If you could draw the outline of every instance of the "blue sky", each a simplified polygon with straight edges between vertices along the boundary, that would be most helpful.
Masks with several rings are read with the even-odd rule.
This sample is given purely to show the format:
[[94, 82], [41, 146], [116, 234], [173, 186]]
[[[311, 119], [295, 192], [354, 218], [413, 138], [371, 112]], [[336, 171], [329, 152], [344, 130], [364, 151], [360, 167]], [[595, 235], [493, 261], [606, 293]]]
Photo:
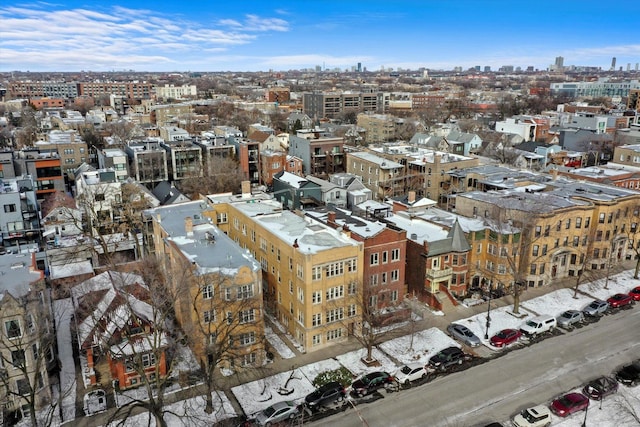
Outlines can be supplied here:
[[56, 2], [14, 3], [8, 1], [0, 3], [0, 70], [61, 71], [105, 71], [131, 69], [138, 71], [259, 71], [313, 68], [317, 65], [345, 69], [360, 63], [369, 70], [408, 68], [450, 69], [454, 67], [491, 66], [494, 71], [504, 64], [545, 69], [559, 56], [564, 56], [564, 65], [590, 65], [609, 69], [612, 57], [617, 57], [617, 67], [640, 62], [640, 2], [570, 1], [541, 0], [530, 2], [466, 0], [453, 1], [407, 0], [259, 1], [177, 0], [92, 2], [80, 1]]

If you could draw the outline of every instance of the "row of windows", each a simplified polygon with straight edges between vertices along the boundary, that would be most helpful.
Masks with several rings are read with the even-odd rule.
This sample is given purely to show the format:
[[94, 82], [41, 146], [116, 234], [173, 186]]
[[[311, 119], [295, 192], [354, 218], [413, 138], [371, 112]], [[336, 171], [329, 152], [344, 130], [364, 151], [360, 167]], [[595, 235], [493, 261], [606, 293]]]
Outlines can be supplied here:
[[395, 282], [399, 280], [399, 270], [394, 270], [390, 272], [384, 272], [379, 275], [378, 274], [374, 274], [370, 276], [369, 285], [372, 286], [376, 286], [379, 284], [385, 285], [385, 284], [389, 283], [389, 278], [391, 282]]
[[[381, 259], [382, 264], [385, 264], [389, 262], [389, 255], [388, 251], [383, 251], [380, 257], [380, 253], [372, 253], [370, 256], [370, 265], [379, 265]], [[391, 262], [395, 262], [400, 260], [400, 249], [395, 249], [391, 250]]]
[[[343, 333], [342, 328], [338, 328], [338, 329], [331, 330], [326, 332], [326, 341], [329, 342], [335, 340], [337, 340], [341, 338]], [[312, 335], [312, 345], [315, 346], [322, 344], [322, 334]]]
[[[243, 310], [237, 313], [238, 317], [238, 323], [242, 324], [254, 322], [256, 317], [256, 311], [253, 309], [249, 309], [247, 310]], [[215, 322], [217, 318], [215, 309], [210, 310], [205, 310], [203, 313], [203, 319], [204, 323], [211, 323]], [[227, 312], [226, 317], [227, 324], [231, 324], [233, 321], [233, 312]]]
[[[252, 298], [254, 295], [254, 289], [253, 284], [248, 284], [235, 287], [229, 287], [221, 289], [221, 296], [224, 300], [229, 301], [234, 299], [234, 290], [235, 292], [235, 299], [240, 300]], [[203, 299], [207, 300], [213, 298], [214, 294], [214, 286], [211, 284], [207, 284], [202, 286], [201, 291]]]
[[[327, 278], [339, 276], [343, 275], [345, 271], [350, 272], [357, 272], [357, 259], [353, 258], [347, 260], [332, 262], [327, 264], [314, 266], [312, 268], [312, 280], [316, 281], [321, 280], [324, 272]], [[303, 274], [302, 266], [298, 265], [298, 277], [303, 278], [301, 275]]]

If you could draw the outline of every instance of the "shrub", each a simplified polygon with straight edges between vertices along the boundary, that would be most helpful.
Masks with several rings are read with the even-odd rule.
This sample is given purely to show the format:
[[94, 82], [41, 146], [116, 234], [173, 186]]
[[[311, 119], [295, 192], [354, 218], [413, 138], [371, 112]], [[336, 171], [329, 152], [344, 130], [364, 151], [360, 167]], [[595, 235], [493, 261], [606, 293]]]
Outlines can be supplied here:
[[340, 367], [339, 369], [324, 372], [318, 375], [313, 381], [313, 385], [316, 387], [320, 387], [323, 385], [333, 381], [336, 381], [340, 383], [345, 387], [350, 385], [354, 376], [351, 373], [348, 369], [344, 367]]

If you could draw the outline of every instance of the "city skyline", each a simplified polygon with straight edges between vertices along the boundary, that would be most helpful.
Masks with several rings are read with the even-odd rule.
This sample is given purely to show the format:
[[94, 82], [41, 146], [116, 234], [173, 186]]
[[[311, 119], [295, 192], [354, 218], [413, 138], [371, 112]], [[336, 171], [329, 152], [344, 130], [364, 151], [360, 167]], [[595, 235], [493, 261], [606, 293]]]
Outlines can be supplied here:
[[561, 55], [565, 65], [590, 66], [609, 70], [612, 58], [616, 57], [616, 69], [634, 68], [640, 60], [640, 34], [633, 19], [640, 14], [640, 4], [625, 5], [624, 13], [595, 1], [560, 3], [544, 0], [533, 5], [519, 5], [501, 0], [481, 2], [469, 0], [446, 2], [403, 0], [330, 2], [326, 1], [234, 2], [213, 5], [200, 0], [181, 3], [158, 1], [116, 2], [109, 6], [91, 6], [79, 0], [52, 4], [42, 2], [0, 7], [0, 71], [114, 71], [127, 70], [160, 72], [183, 71], [283, 71], [295, 69], [350, 69], [359, 63], [369, 71], [388, 69], [468, 69], [478, 65], [496, 70], [505, 65], [545, 70]]

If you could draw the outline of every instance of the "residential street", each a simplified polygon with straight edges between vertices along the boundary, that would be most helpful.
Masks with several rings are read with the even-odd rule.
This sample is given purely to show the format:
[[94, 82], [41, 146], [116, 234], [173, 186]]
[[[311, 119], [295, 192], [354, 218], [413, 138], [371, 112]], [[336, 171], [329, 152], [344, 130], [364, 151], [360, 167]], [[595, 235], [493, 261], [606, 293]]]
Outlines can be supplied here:
[[[358, 407], [362, 417], [370, 427], [381, 426], [409, 426], [424, 425], [445, 427], [479, 425], [493, 420], [504, 421], [526, 407], [548, 402], [558, 395], [580, 385], [597, 376], [609, 374], [621, 365], [637, 358], [640, 353], [640, 344], [638, 332], [640, 328], [640, 310], [632, 310], [603, 317], [599, 322], [571, 332], [544, 340], [533, 346], [514, 351], [500, 358], [467, 370], [440, 378], [430, 383], [398, 393], [384, 394], [384, 399]], [[319, 426], [363, 426], [362, 422], [354, 410], [349, 410], [313, 424]]]

